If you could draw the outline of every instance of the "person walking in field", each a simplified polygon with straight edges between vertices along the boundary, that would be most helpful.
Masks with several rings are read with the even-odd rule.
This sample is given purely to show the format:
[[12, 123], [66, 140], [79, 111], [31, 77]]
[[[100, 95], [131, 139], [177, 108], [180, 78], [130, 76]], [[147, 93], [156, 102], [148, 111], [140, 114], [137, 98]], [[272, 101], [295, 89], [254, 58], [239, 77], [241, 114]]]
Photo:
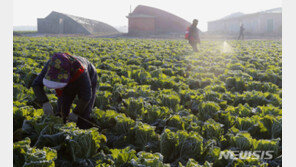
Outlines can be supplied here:
[[[32, 87], [38, 102], [42, 104], [42, 107], [45, 115], [55, 115], [59, 114], [64, 118], [64, 122], [69, 121], [77, 122], [77, 126], [82, 129], [87, 129], [91, 127], [90, 120], [90, 114], [94, 105], [96, 95], [97, 83], [97, 75], [96, 68], [89, 61], [82, 57], [77, 56], [73, 56], [67, 53], [55, 53], [46, 64], [39, 75], [35, 79], [32, 84]], [[55, 89], [56, 93], [58, 97], [58, 104], [57, 109], [58, 113], [53, 113], [53, 108], [48, 99], [45, 93], [44, 86], [50, 89]], [[78, 96], [78, 101], [76, 106], [72, 113], [69, 113], [73, 101], [76, 96]]]
[[198, 23], [198, 20], [196, 19], [194, 19], [193, 22], [189, 28], [188, 37], [189, 44], [192, 46], [194, 52], [198, 52], [197, 43], [201, 44], [200, 43], [199, 30], [197, 27]]
[[238, 38], [238, 41], [241, 37], [243, 41], [244, 39], [244, 31], [245, 29], [243, 24], [240, 25], [240, 30]]

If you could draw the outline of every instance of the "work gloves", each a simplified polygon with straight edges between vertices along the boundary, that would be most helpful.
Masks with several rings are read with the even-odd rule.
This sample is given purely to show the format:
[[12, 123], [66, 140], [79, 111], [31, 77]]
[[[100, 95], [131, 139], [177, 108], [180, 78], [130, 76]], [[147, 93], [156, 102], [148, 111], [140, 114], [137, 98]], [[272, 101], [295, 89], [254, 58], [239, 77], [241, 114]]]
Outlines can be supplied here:
[[[44, 103], [43, 103], [42, 107], [44, 112], [44, 114], [48, 116], [49, 115], [54, 115], [53, 109], [52, 105], [48, 102]], [[76, 114], [72, 112], [68, 115], [68, 120], [71, 122], [77, 122], [78, 118], [77, 114]]]
[[77, 122], [78, 118], [78, 116], [72, 112], [68, 115], [68, 120], [71, 122]]
[[48, 102], [44, 103], [43, 103], [42, 107], [45, 115], [54, 115], [53, 109], [52, 105]]
[[[73, 122], [77, 122], [78, 118], [79, 111], [84, 111], [88, 104], [88, 101], [85, 101], [80, 99], [77, 104], [76, 108], [73, 111], [73, 112], [68, 115], [68, 121]], [[54, 115], [54, 113], [52, 105], [48, 102], [44, 103], [43, 102], [42, 109], [43, 107], [44, 115], [50, 116], [48, 115]]]

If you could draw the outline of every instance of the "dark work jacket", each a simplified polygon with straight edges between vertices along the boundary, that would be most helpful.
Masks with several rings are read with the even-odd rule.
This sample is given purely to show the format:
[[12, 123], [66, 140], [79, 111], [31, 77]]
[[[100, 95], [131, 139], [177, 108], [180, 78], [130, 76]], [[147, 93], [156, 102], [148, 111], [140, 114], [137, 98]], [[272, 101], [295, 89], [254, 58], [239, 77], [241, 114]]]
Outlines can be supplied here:
[[[83, 112], [84, 108], [87, 106], [92, 98], [93, 91], [92, 92], [93, 85], [96, 85], [97, 79], [97, 73], [95, 68], [89, 61], [82, 57], [76, 56], [72, 56], [74, 57], [79, 61], [80, 61], [83, 66], [85, 70], [76, 80], [72, 82], [67, 84], [67, 86], [63, 88], [62, 97], [74, 97], [78, 94], [79, 101], [76, 108], [77, 108], [76, 112]], [[33, 89], [38, 102], [42, 104], [49, 101], [46, 95], [44, 90], [43, 79], [45, 77], [49, 64], [49, 60], [44, 67], [41, 72], [32, 83], [32, 87]], [[73, 111], [75, 114], [75, 110]]]
[[189, 27], [189, 33], [188, 37], [189, 41], [194, 42], [200, 43], [199, 31], [197, 27], [192, 25]]
[[243, 33], [245, 29], [243, 26], [240, 26], [240, 34], [244, 34]]

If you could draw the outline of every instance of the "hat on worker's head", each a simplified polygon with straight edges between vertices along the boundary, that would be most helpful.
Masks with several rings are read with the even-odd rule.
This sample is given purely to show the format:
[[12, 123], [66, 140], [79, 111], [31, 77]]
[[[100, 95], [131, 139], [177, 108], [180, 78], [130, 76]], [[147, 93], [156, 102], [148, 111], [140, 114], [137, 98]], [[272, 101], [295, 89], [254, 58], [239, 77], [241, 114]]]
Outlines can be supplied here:
[[194, 18], [193, 23], [196, 22], [197, 24], [198, 20], [196, 18], [195, 20]]
[[47, 87], [53, 89], [59, 89], [65, 87], [68, 83], [70, 79], [71, 66], [71, 62], [69, 59], [69, 58], [68, 54], [64, 53], [55, 53], [51, 58], [49, 62], [48, 69], [46, 74], [43, 80], [43, 84]]

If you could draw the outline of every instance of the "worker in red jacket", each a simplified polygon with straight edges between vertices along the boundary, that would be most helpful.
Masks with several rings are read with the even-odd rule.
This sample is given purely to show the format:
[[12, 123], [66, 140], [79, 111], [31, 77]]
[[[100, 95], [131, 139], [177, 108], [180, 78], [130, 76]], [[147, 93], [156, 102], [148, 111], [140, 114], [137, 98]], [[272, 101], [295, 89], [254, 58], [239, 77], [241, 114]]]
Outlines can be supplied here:
[[[90, 120], [90, 114], [94, 105], [96, 95], [97, 75], [96, 68], [88, 61], [85, 58], [71, 55], [67, 53], [55, 53], [46, 64], [40, 73], [33, 82], [32, 86], [38, 102], [41, 104], [45, 115], [61, 115], [66, 122], [66, 117], [69, 121], [73, 121], [77, 122], [77, 126], [82, 129], [87, 129], [92, 126]], [[52, 105], [49, 102], [44, 90], [44, 86], [51, 89], [55, 89], [58, 97], [58, 105], [57, 109], [58, 113], [54, 113]], [[69, 114], [71, 106], [73, 101], [76, 96], [78, 96], [78, 101], [75, 109]]]
[[188, 37], [189, 43], [192, 47], [194, 52], [198, 52], [197, 43], [200, 43], [199, 30], [197, 27], [198, 23], [198, 20], [196, 19], [194, 19], [193, 22], [189, 28], [189, 32]]

